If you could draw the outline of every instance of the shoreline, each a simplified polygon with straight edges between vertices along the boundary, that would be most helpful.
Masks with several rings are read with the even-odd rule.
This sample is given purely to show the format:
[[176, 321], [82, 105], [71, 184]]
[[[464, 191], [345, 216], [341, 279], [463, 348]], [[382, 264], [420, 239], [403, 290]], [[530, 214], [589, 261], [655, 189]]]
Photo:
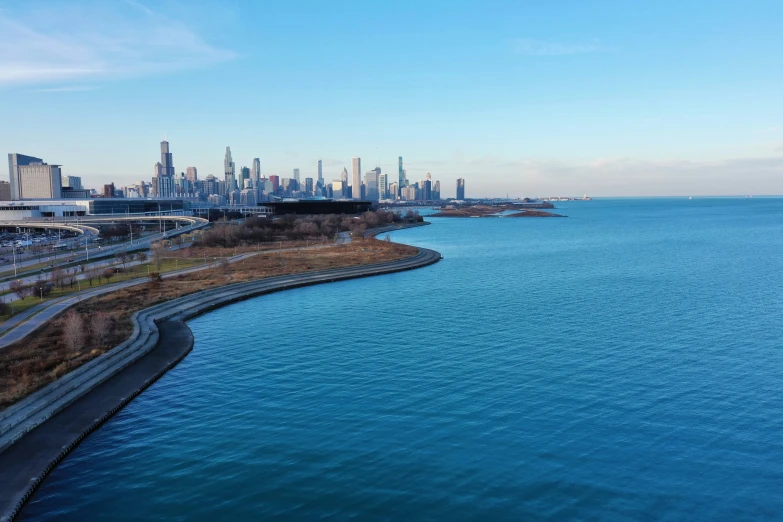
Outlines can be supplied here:
[[[228, 304], [274, 292], [318, 284], [404, 271], [427, 266], [440, 261], [442, 255], [432, 250], [419, 248], [417, 254], [403, 259], [367, 265], [272, 277], [215, 288], [167, 301], [134, 314], [134, 332], [130, 339], [98, 358], [41, 389], [3, 411], [0, 439], [0, 468], [14, 470], [0, 478], [0, 521], [12, 521], [51, 470], [88, 435], [187, 355], [192, 348], [192, 333], [184, 321]], [[107, 391], [126, 383], [125, 376], [134, 374], [143, 366], [147, 377], [131, 394], [126, 391], [113, 395]], [[189, 347], [185, 350], [182, 337], [172, 340], [169, 328], [180, 323], [190, 336]], [[430, 224], [424, 222], [369, 230], [365, 236]], [[161, 369], [159, 354], [178, 346], [181, 352], [174, 362], [168, 359]], [[63, 432], [57, 426], [75, 417], [81, 428]], [[114, 398], [110, 404], [92, 402], [97, 395]], [[55, 442], [42, 451], [36, 440]]]

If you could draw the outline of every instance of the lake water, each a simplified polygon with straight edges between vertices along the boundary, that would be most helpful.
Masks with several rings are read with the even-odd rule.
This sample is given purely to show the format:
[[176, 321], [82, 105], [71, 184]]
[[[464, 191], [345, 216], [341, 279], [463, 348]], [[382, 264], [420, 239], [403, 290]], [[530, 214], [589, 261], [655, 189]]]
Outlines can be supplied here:
[[433, 266], [408, 272], [299, 289], [234, 304], [191, 321], [196, 340], [193, 353], [83, 443], [49, 477], [23, 512], [23, 519], [60, 520], [247, 520], [264, 518], [389, 520], [670, 519], [774, 519], [783, 513], [783, 199], [683, 199], [600, 200], [557, 204], [569, 219], [432, 219], [434, 225], [393, 234], [394, 240], [437, 249], [446, 259]]

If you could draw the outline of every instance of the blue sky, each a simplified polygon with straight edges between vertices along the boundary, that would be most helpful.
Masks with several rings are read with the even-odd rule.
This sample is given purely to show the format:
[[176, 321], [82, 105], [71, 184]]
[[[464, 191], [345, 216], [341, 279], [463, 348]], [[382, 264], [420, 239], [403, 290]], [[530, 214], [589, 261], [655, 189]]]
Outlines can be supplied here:
[[361, 156], [364, 166], [395, 172], [397, 156], [404, 156], [410, 179], [419, 180], [428, 172], [442, 182], [444, 196], [453, 196], [456, 177], [466, 177], [468, 196], [602, 195], [783, 194], [783, 1], [668, 1], [644, 2], [538, 1], [224, 1], [220, 2], [119, 0], [114, 1], [0, 0], [0, 103], [3, 108], [0, 142], [6, 151], [36, 155], [95, 186], [113, 180], [119, 185], [151, 178], [163, 135], [169, 136], [177, 172], [196, 165], [200, 175], [221, 174], [225, 145], [231, 145], [237, 165], [250, 165], [253, 156], [261, 158], [262, 173], [289, 176], [294, 167], [309, 177], [322, 157], [327, 180], [334, 179], [353, 156]]

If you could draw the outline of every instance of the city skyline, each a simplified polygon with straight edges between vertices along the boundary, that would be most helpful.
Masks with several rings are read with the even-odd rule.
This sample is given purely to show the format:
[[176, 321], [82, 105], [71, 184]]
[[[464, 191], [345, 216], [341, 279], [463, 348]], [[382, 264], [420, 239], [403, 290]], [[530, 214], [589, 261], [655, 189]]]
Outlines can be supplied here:
[[[266, 174], [284, 175], [297, 167], [308, 173], [320, 158], [328, 180], [357, 155], [391, 173], [397, 156], [403, 151], [409, 178], [416, 179], [431, 170], [450, 188], [459, 177], [478, 179], [475, 196], [568, 194], [621, 195], [783, 194], [783, 109], [777, 99], [783, 71], [779, 52], [783, 38], [775, 23], [783, 14], [782, 3], [759, 0], [744, 4], [696, 2], [687, 9], [670, 0], [647, 6], [643, 18], [635, 10], [557, 2], [537, 6], [501, 1], [491, 10], [476, 2], [404, 4], [394, 7], [372, 4], [308, 4], [305, 18], [298, 7], [232, 2], [193, 2], [186, 11], [173, 2], [52, 2], [6, 1], [0, 19], [0, 45], [15, 52], [0, 58], [0, 87], [9, 124], [0, 129], [0, 140], [8, 151], [29, 151], [56, 160], [90, 186], [101, 186], [109, 165], [116, 184], [130, 183], [149, 172], [148, 148], [166, 133], [177, 143], [178, 162], [219, 177], [221, 143], [231, 143], [238, 164], [246, 165], [261, 156]], [[395, 45], [374, 37], [377, 20], [408, 31]], [[371, 81], [348, 86], [336, 80], [355, 66]], [[328, 30], [335, 22], [358, 28], [353, 37]], [[36, 125], [55, 114], [59, 125]], [[262, 20], [265, 34], [249, 39]], [[470, 25], [472, 38], [464, 39], [465, 24]], [[225, 82], [225, 78], [240, 75], [243, 81]], [[304, 37], [291, 40], [292, 29]]]

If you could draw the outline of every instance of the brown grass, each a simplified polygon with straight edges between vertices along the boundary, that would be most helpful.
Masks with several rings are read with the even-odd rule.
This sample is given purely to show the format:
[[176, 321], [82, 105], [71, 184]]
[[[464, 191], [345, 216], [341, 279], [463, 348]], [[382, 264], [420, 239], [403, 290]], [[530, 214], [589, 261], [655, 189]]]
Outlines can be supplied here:
[[[415, 255], [417, 248], [371, 239], [346, 244], [315, 249], [262, 254], [224, 267], [214, 267], [193, 273], [165, 279], [159, 289], [151, 289], [149, 285], [139, 285], [86, 300], [73, 307], [87, 318], [99, 310], [109, 313], [114, 320], [115, 327], [109, 336], [106, 346], [115, 346], [129, 337], [133, 330], [131, 317], [134, 312], [171, 299], [202, 290], [261, 278], [334, 268], [348, 267], [401, 259]], [[80, 349], [68, 350], [62, 338], [64, 314], [61, 314], [19, 342], [0, 350], [0, 409], [5, 408], [106, 351], [97, 346], [91, 335]], [[200, 249], [181, 251], [182, 257], [221, 257], [220, 248]], [[256, 251], [249, 247], [245, 251]]]

